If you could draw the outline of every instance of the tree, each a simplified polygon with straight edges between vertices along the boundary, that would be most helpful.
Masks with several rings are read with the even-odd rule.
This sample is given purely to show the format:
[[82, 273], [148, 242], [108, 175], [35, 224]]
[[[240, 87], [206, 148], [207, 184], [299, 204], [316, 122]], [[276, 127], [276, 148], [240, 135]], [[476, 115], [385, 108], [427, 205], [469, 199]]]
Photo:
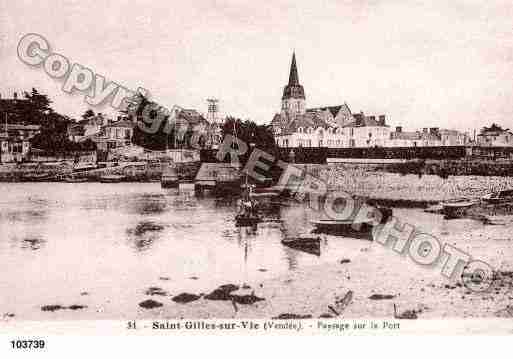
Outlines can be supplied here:
[[93, 110], [91, 109], [87, 109], [81, 117], [83, 118], [81, 119], [88, 119], [95, 116], [95, 114]]
[[26, 99], [28, 99], [34, 110], [38, 111], [42, 113], [52, 110], [50, 106], [52, 102], [47, 95], [39, 93], [37, 89], [33, 88], [32, 87], [31, 93], [24, 92], [24, 95]]
[[72, 151], [89, 150], [95, 150], [96, 146], [93, 142], [87, 143], [76, 143], [69, 140], [67, 132], [69, 125], [74, 122], [73, 120], [68, 117], [64, 116], [52, 111], [46, 115], [46, 121], [42, 124], [40, 133], [31, 139], [32, 146], [35, 148], [46, 151], [49, 153], [60, 153]]
[[481, 133], [490, 132], [502, 132], [510, 130], [508, 129], [504, 129], [499, 125], [495, 123], [491, 123], [493, 124], [489, 127], [484, 126], [481, 130]]
[[[164, 150], [167, 148], [172, 148], [173, 142], [170, 133], [166, 133], [166, 127], [169, 116], [159, 111], [164, 111], [164, 108], [156, 103], [151, 101], [141, 93], [136, 93], [130, 100], [125, 110], [121, 111], [122, 114], [133, 121], [137, 121], [137, 126], [134, 127], [134, 132], [132, 138], [132, 143], [150, 150]], [[148, 116], [150, 120], [156, 120], [159, 118], [163, 119], [162, 123], [156, 123], [159, 128], [152, 128], [156, 124], [143, 119], [143, 116]], [[143, 113], [147, 106], [151, 106], [151, 110], [147, 113]]]
[[[248, 147], [248, 149], [244, 155], [239, 156], [243, 167], [254, 149], [260, 150], [272, 155], [275, 159], [280, 158], [280, 154], [276, 145], [271, 127], [267, 125], [259, 125], [254, 122], [249, 120], [243, 121], [239, 119], [228, 116], [225, 120], [222, 126], [222, 132], [223, 142], [226, 135], [231, 135], [244, 142]], [[276, 172], [277, 168], [272, 168], [271, 173]]]
[[257, 148], [272, 154], [276, 154], [276, 146], [273, 133], [269, 125], [259, 125], [254, 122], [249, 120], [244, 121], [228, 116], [222, 126], [222, 135], [223, 139], [228, 134], [235, 136], [249, 145], [252, 144]]
[[47, 119], [47, 115], [53, 112], [53, 110], [50, 106], [52, 102], [46, 94], [39, 93], [37, 89], [33, 88], [31, 92], [32, 93], [24, 92], [24, 96], [27, 102], [21, 105], [22, 121], [31, 123], [32, 124], [36, 124], [43, 125]]

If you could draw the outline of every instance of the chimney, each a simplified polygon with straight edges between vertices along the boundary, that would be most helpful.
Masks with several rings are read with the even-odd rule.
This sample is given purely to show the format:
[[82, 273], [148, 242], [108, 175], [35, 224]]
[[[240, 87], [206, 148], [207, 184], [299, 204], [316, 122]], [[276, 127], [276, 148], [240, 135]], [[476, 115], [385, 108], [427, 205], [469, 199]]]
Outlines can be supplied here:
[[396, 126], [396, 131], [397, 133], [401, 133], [402, 131], [402, 126]]
[[386, 124], [386, 116], [384, 115], [379, 115], [378, 125], [379, 124], [381, 126], [385, 126]]

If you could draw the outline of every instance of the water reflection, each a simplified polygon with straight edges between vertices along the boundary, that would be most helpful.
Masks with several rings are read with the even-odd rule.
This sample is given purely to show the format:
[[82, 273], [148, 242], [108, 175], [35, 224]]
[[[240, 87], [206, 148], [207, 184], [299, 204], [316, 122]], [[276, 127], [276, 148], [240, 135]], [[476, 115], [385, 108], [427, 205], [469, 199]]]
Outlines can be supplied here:
[[142, 215], [152, 215], [162, 213], [166, 211], [167, 207], [167, 203], [164, 195], [145, 194], [133, 201], [133, 207], [134, 213]]
[[150, 249], [154, 242], [160, 238], [158, 233], [164, 230], [165, 226], [151, 221], [140, 221], [134, 228], [130, 228], [127, 230], [128, 238], [129, 242], [133, 244], [137, 251], [144, 251]]
[[283, 250], [284, 250], [285, 258], [287, 262], [287, 266], [288, 270], [293, 270], [297, 269], [298, 265], [298, 257], [299, 251], [291, 248], [289, 247], [284, 247]]
[[45, 242], [45, 240], [41, 238], [35, 237], [28, 237], [26, 238], [25, 238], [20, 241], [22, 249], [39, 250]]
[[171, 202], [171, 206], [176, 210], [189, 210], [197, 207], [198, 206], [198, 202], [196, 197], [194, 196], [194, 192], [188, 191], [182, 192], [184, 191], [180, 191], [174, 196], [170, 198], [172, 198]]
[[8, 222], [14, 223], [15, 222], [19, 222], [32, 223], [41, 222], [45, 220], [48, 216], [48, 212], [44, 210], [40, 209], [22, 209], [10, 210], [0, 212], [0, 220], [4, 219]]
[[[3, 287], [36, 292], [26, 298], [28, 308], [39, 308], [41, 303], [31, 302], [31, 298], [52, 302], [71, 291], [78, 294], [85, 291], [95, 293], [96, 298], [111, 299], [112, 288], [117, 288], [118, 306], [133, 302], [133, 293], [161, 282], [160, 278], [171, 278], [164, 289], [174, 293], [185, 292], [205, 292], [227, 283], [258, 282], [309, 266], [338, 261], [342, 258], [355, 258], [376, 244], [370, 241], [338, 237], [322, 236], [320, 257], [281, 244], [282, 239], [309, 233], [312, 229], [310, 222], [317, 215], [302, 204], [292, 201], [280, 204], [272, 203], [265, 210], [265, 220], [254, 227], [235, 227], [236, 198], [195, 197], [193, 193], [175, 192], [161, 189], [159, 184], [101, 184], [87, 183], [78, 185], [33, 183], [29, 185], [4, 184], [0, 204], [0, 261], [4, 275], [0, 277]], [[401, 219], [437, 234], [463, 232], [480, 225], [469, 221], [445, 221], [439, 215], [423, 213], [421, 209], [393, 210]], [[132, 306], [119, 310], [130, 311]]]

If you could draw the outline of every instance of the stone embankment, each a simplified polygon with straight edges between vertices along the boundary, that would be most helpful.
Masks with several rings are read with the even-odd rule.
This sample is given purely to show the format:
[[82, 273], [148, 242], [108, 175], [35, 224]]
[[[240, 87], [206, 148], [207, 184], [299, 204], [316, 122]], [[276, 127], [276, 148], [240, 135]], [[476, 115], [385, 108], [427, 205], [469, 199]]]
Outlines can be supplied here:
[[436, 175], [418, 175], [410, 174], [402, 175], [398, 173], [392, 173], [379, 170], [377, 166], [336, 164], [328, 165], [295, 165], [306, 168], [307, 172], [326, 182], [329, 190], [341, 190], [359, 196], [386, 201], [393, 201], [404, 202], [405, 206], [409, 202], [428, 204], [456, 198], [479, 198], [488, 193], [513, 187], [513, 177], [485, 176], [450, 176], [446, 178], [442, 178]]
[[160, 163], [132, 162], [122, 162], [109, 164], [95, 169], [75, 171], [72, 163], [63, 162], [61, 163], [34, 163], [12, 164], [4, 164], [0, 165], [0, 182], [19, 182], [30, 181], [35, 178], [41, 177], [45, 180], [52, 181], [59, 181], [72, 175], [75, 178], [83, 178], [92, 181], [98, 181], [102, 176], [109, 175], [119, 175], [124, 176], [127, 181], [147, 181], [160, 180], [162, 173], [162, 166]]

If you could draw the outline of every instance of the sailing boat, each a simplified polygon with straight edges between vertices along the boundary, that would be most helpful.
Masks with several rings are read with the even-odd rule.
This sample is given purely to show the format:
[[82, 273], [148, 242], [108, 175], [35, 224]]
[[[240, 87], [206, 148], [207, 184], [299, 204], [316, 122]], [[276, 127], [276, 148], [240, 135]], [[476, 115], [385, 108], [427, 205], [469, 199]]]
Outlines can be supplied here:
[[[252, 199], [252, 194], [254, 185], [249, 185], [248, 180], [248, 175], [246, 172], [245, 177], [245, 181], [243, 194], [242, 198], [238, 202], [238, 213], [235, 218], [237, 226], [253, 226], [260, 222], [262, 218], [258, 215], [257, 206], [257, 202]], [[237, 140], [237, 134], [234, 121], [233, 125], [234, 135]]]
[[238, 200], [238, 213], [235, 218], [237, 227], [248, 226], [253, 226], [261, 221], [261, 217], [258, 215], [255, 201], [251, 199], [252, 186], [247, 186], [244, 190], [242, 198]]

